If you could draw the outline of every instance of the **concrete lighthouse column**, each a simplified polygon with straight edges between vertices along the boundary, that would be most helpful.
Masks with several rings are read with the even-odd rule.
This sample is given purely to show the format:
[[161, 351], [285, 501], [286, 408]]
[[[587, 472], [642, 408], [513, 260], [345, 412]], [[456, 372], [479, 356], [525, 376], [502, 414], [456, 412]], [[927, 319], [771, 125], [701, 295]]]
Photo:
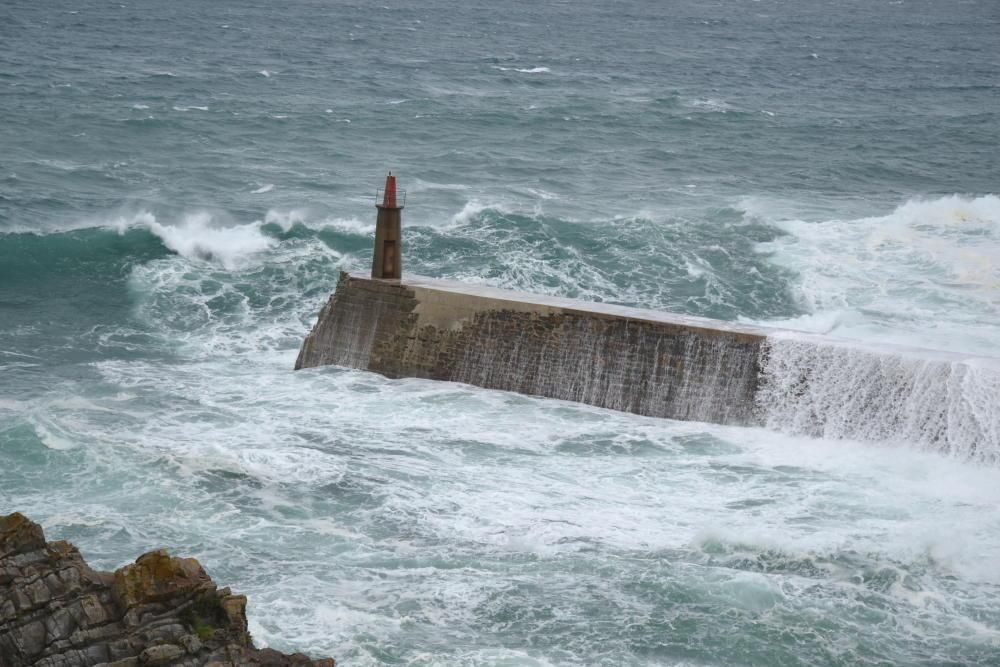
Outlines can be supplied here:
[[405, 190], [397, 193], [395, 177], [390, 172], [387, 177], [384, 189], [377, 193], [377, 215], [374, 250], [371, 277], [377, 279], [401, 279], [401, 213], [405, 199]]

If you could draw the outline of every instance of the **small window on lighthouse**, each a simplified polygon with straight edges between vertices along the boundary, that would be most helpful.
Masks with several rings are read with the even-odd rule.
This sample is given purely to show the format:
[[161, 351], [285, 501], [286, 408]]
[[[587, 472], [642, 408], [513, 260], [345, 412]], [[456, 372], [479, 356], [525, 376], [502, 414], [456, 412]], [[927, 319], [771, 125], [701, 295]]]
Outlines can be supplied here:
[[392, 240], [385, 240], [383, 247], [383, 270], [382, 268], [383, 277], [388, 278], [400, 278], [395, 273], [396, 241]]

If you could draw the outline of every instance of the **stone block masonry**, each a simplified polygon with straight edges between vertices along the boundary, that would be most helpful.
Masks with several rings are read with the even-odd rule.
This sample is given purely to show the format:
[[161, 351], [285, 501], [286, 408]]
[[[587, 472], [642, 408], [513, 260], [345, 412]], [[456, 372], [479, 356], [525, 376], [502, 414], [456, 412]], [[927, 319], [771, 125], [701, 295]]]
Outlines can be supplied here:
[[296, 363], [297, 369], [333, 364], [377, 372], [392, 378], [411, 377], [461, 382], [483, 387], [567, 400], [649, 416], [743, 425], [760, 423], [754, 406], [765, 334], [756, 328], [605, 304], [598, 304], [413, 276], [401, 281], [373, 280], [342, 273], [338, 286], [303, 345]]

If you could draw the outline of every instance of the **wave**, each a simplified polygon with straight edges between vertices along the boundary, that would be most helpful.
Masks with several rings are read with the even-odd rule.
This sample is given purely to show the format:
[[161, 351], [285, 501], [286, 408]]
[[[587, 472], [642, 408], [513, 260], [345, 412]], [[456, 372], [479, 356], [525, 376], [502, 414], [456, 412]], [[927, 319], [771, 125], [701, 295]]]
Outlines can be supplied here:
[[168, 253], [162, 242], [147, 230], [131, 229], [96, 228], [90, 227], [43, 234], [28, 232], [13, 232], [0, 234], [0, 275], [3, 285], [26, 284], [36, 285], [42, 281], [62, 275], [89, 274], [98, 278], [118, 274], [124, 265], [164, 256]]
[[374, 220], [366, 222], [354, 217], [331, 217], [306, 208], [282, 210], [271, 209], [267, 211], [264, 220], [264, 225], [275, 225], [280, 228], [283, 233], [287, 234], [291, 232], [297, 227], [313, 232], [321, 232], [327, 230], [333, 230], [351, 236], [369, 237], [374, 235], [375, 225]]
[[723, 100], [712, 98], [700, 98], [687, 101], [686, 106], [706, 112], [727, 113], [735, 108], [731, 104]]
[[[577, 222], [535, 211], [521, 213], [499, 203], [472, 199], [438, 223], [432, 220], [407, 225], [406, 272], [597, 301], [609, 301], [726, 319], [745, 308], [786, 315], [795, 314], [783, 293], [784, 276], [751, 250], [755, 243], [774, 237], [775, 229], [744, 221], [737, 210], [722, 211], [708, 225], [683, 218], [631, 218]], [[167, 332], [177, 329], [188, 339], [193, 331], [216, 329], [219, 318], [236, 317], [250, 332], [258, 328], [249, 317], [263, 313], [254, 304], [266, 293], [284, 303], [278, 310], [290, 319], [275, 330], [295, 329], [314, 316], [312, 299], [333, 289], [340, 266], [364, 271], [369, 260], [374, 218], [336, 217], [320, 206], [268, 210], [261, 220], [236, 225], [227, 215], [200, 211], [172, 215], [145, 210], [102, 221], [101, 227], [34, 237], [37, 251], [59, 246], [63, 255], [99, 247], [107, 266], [78, 268], [99, 277], [131, 275], [129, 300], [140, 303], [138, 316]], [[0, 237], [0, 254], [11, 245], [9, 237]], [[303, 298], [296, 305], [296, 288]], [[168, 261], [172, 254], [184, 261]], [[227, 324], [227, 333], [239, 327]]]
[[[407, 223], [407, 271], [521, 289], [732, 320], [738, 319], [847, 337], [934, 348], [952, 347], [991, 357], [1000, 328], [1000, 201], [996, 196], [972, 198], [955, 197], [910, 202], [883, 217], [808, 222], [750, 205], [697, 212], [575, 221], [545, 214], [540, 207], [523, 213], [501, 202], [471, 198], [450, 216]], [[204, 212], [169, 213], [142, 211], [102, 220], [82, 220], [76, 227], [149, 231], [163, 247], [190, 260], [209, 262], [231, 270], [255, 261], [293, 239], [320, 239], [336, 252], [365, 254], [375, 220], [333, 215], [321, 208], [270, 209], [261, 219], [239, 225], [224, 214]], [[0, 246], [18, 246], [9, 232], [0, 235]]]
[[542, 73], [550, 73], [551, 69], [543, 66], [528, 68], [505, 67], [501, 66], [494, 66], [494, 69], [502, 71], [512, 71], [520, 73], [529, 73], [533, 74]]
[[737, 209], [715, 209], [702, 219], [679, 215], [650, 215], [580, 221], [545, 214], [541, 209], [522, 212], [500, 203], [471, 199], [444, 224], [409, 225], [406, 271], [533, 292], [657, 309], [729, 320], [746, 311], [790, 317], [802, 313], [792, 302], [784, 286], [794, 275], [770, 264], [766, 256], [752, 251], [757, 244], [783, 234], [776, 227], [748, 220]]
[[861, 339], [933, 348], [958, 349], [973, 354], [994, 355], [1000, 335], [1000, 197], [989, 195], [973, 197], [953, 195], [932, 199], [916, 199], [905, 203], [886, 215], [853, 219], [829, 219], [819, 222], [762, 214], [785, 233], [757, 246], [758, 251], [766, 255], [773, 264], [796, 275], [787, 288], [802, 312], [794, 317], [756, 321]]
[[486, 212], [503, 215], [507, 215], [511, 212], [501, 204], [491, 203], [484, 203], [478, 200], [473, 199], [466, 202], [460, 211], [451, 217], [450, 222], [451, 226], [460, 226], [467, 225], [479, 218]]
[[95, 227], [92, 221], [81, 222], [79, 226], [45, 232], [11, 231], [0, 234], [0, 264], [12, 274], [23, 271], [34, 274], [33, 268], [45, 269], [57, 261], [62, 268], [81, 261], [92, 265], [95, 260], [111, 265], [126, 261], [142, 261], [164, 255], [163, 248], [189, 259], [217, 264], [227, 269], [237, 269], [252, 257], [273, 247], [278, 241], [262, 232], [262, 221], [245, 224], [229, 224], [208, 212], [195, 212], [182, 215], [176, 221], [162, 222], [150, 211], [141, 211], [120, 216]]
[[152, 213], [141, 212], [129, 220], [122, 218], [115, 224], [120, 234], [130, 228], [144, 228], [160, 239], [167, 248], [187, 258], [218, 263], [228, 269], [238, 268], [247, 258], [271, 248], [277, 241], [261, 233], [261, 222], [240, 225], [220, 226], [209, 212], [186, 213], [176, 224], [160, 223]]

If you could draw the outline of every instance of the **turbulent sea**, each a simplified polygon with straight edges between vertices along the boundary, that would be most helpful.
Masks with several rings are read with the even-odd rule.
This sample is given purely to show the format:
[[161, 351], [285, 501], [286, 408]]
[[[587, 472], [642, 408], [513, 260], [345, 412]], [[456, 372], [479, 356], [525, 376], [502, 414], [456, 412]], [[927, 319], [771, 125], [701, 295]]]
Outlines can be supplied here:
[[[50, 539], [71, 539], [94, 565], [111, 569], [159, 546], [199, 558], [217, 581], [249, 595], [251, 630], [259, 644], [335, 657], [344, 665], [1000, 665], [1000, 374], [1000, 233], [1000, 9], [994, 0], [779, 0], [354, 3], [342, 1], [5, 1], [0, 8], [0, 512], [20, 510], [42, 523]], [[978, 374], [940, 399], [963, 405], [936, 435], [962, 431], [974, 414], [982, 434], [952, 449], [884, 424], [869, 442], [795, 430], [796, 414], [760, 429], [652, 419], [551, 400], [334, 368], [292, 372], [296, 352], [342, 269], [366, 271], [373, 237], [374, 193], [390, 168], [406, 190], [404, 272], [829, 334], [869, 346], [888, 342], [966, 355]], [[864, 370], [832, 377], [832, 403], [864, 390]]]

